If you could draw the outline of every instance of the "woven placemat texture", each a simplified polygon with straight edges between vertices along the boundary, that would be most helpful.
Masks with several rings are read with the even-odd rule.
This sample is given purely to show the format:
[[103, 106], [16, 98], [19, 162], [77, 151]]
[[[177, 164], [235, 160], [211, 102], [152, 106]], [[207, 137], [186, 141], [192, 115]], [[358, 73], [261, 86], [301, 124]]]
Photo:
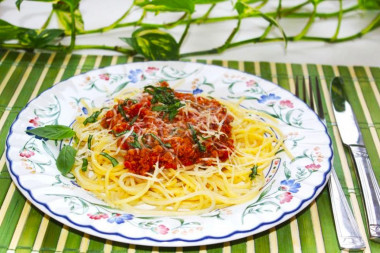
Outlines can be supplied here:
[[[91, 236], [58, 223], [37, 209], [20, 193], [11, 180], [5, 161], [5, 141], [12, 123], [22, 108], [32, 99], [59, 81], [90, 70], [106, 66], [143, 60], [142, 59], [122, 56], [108, 56], [80, 55], [60, 53], [29, 53], [13, 51], [0, 51], [0, 224], [0, 252], [142, 252], [301, 252], [340, 252], [336, 237], [328, 190], [324, 189], [311, 205], [290, 220], [268, 231], [238, 240], [214, 245], [196, 247], [170, 248], [150, 247], [118, 243]], [[329, 95], [329, 84], [334, 76], [342, 76], [347, 86], [346, 91], [359, 121], [372, 164], [379, 183], [380, 179], [380, 68], [363, 66], [332, 66], [328, 65], [230, 61], [189, 59], [189, 61], [218, 65], [247, 72], [271, 81], [294, 93], [296, 76], [318, 76], [321, 80], [328, 131], [333, 141], [334, 155], [334, 165], [367, 245], [365, 252], [380, 252], [380, 245], [368, 240], [362, 201], [353, 165], [347, 152], [342, 145], [333, 115]]]

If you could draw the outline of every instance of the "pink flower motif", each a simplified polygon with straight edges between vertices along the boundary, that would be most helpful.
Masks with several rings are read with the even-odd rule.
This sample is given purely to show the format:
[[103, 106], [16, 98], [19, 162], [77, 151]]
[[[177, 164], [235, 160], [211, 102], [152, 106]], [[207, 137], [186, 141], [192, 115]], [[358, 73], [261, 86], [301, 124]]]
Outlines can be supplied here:
[[103, 80], [108, 81], [110, 79], [110, 75], [107, 73], [103, 74], [99, 74], [99, 78]]
[[87, 216], [91, 219], [95, 220], [106, 219], [109, 217], [108, 214], [99, 212], [98, 213], [92, 214], [88, 213]]
[[306, 165], [305, 168], [311, 171], [317, 171], [321, 166], [322, 165], [311, 163], [313, 164]]
[[169, 232], [169, 228], [164, 225], [160, 224], [156, 229], [156, 232], [163, 235], [167, 234]]
[[20, 156], [22, 157], [29, 158], [34, 155], [36, 154], [34, 152], [30, 150], [24, 149], [24, 150], [20, 152]]
[[146, 73], [151, 74], [158, 71], [159, 69], [160, 68], [152, 67], [148, 67], [145, 71]]
[[252, 78], [250, 81], [249, 79], [246, 83], [246, 86], [249, 87], [251, 87], [255, 85], [256, 84], [256, 80], [255, 82]]
[[29, 120], [29, 123], [33, 124], [34, 127], [36, 127], [40, 125], [39, 118], [40, 117], [36, 117], [34, 118]]
[[291, 201], [293, 197], [293, 196], [290, 192], [286, 192], [282, 194], [277, 196], [278, 197], [276, 198], [280, 200], [280, 204], [283, 204]]
[[284, 107], [293, 108], [294, 108], [294, 107], [293, 103], [289, 100], [281, 100], [280, 102], [280, 106]]

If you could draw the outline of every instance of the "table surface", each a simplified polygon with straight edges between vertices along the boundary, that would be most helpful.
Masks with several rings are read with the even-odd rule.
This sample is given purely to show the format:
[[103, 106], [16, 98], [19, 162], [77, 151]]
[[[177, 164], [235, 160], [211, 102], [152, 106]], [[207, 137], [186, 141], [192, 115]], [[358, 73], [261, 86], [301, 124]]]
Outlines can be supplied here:
[[[297, 42], [289, 43], [286, 49], [283, 42], [260, 43], [246, 45], [228, 50], [221, 54], [201, 56], [205, 59], [211, 59], [232, 60], [306, 63], [342, 65], [380, 66], [380, 28], [377, 29], [359, 39], [335, 44], [320, 42]], [[112, 23], [127, 9], [131, 1], [121, 0], [82, 0], [80, 8], [84, 21], [86, 30], [98, 28]], [[0, 18], [5, 20], [15, 25], [31, 28], [40, 28], [50, 13], [50, 5], [42, 2], [24, 1], [19, 12], [15, 6], [15, 1], [6, 0], [1, 3]], [[183, 53], [220, 46], [235, 26], [236, 21], [208, 24], [197, 26], [192, 26], [189, 35], [182, 46], [181, 53]], [[77, 44], [101, 44], [125, 46], [126, 44], [118, 38], [123, 37], [128, 37], [134, 28], [124, 28], [102, 34], [86, 35], [77, 37]], [[346, 16], [342, 23], [340, 37], [349, 36], [363, 29], [379, 12], [373, 11], [365, 12], [359, 11]], [[247, 20], [242, 21], [242, 29], [236, 36], [235, 40], [237, 41], [260, 35], [268, 23], [258, 20]], [[330, 37], [334, 34], [337, 24], [337, 19], [327, 19], [325, 20], [318, 20], [312, 25], [309, 35], [316, 36]], [[307, 19], [279, 20], [288, 36], [294, 35], [301, 31]], [[331, 0], [319, 5], [319, 12], [331, 12], [337, 9], [338, 1]], [[232, 8], [231, 3], [229, 1], [212, 11], [212, 15], [228, 14]], [[75, 53], [83, 54], [115, 54], [110, 51], [92, 50], [82, 50]], [[181, 36], [183, 27], [171, 29], [171, 33], [177, 39]], [[358, 0], [343, 0], [345, 6], [352, 6]], [[290, 2], [292, 6], [301, 0], [283, 0], [283, 6]], [[165, 18], [172, 20], [174, 16], [183, 14], [165, 14]], [[275, 9], [277, 1], [267, 5]], [[146, 21], [158, 22], [153, 17]], [[208, 36], [211, 29], [213, 36]], [[68, 44], [69, 40], [62, 41]]]

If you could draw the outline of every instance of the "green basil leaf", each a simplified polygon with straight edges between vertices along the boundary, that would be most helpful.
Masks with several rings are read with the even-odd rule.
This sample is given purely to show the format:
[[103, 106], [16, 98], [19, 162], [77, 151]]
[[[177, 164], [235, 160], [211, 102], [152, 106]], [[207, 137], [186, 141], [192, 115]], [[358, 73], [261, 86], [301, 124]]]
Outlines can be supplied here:
[[18, 39], [19, 34], [25, 33], [26, 32], [30, 30], [25, 28], [19, 27], [0, 19], [0, 42], [11, 40]]
[[158, 137], [154, 134], [152, 133], [147, 133], [150, 135], [156, 140], [158, 141], [160, 145], [167, 148], [171, 148], [171, 144], [169, 143], [163, 143], [163, 141]]
[[101, 152], [100, 155], [101, 155], [108, 159], [111, 163], [113, 167], [117, 166], [119, 164], [117, 160], [108, 154], [104, 152]]
[[93, 135], [89, 135], [87, 143], [88, 149], [91, 150], [92, 142]]
[[81, 170], [83, 171], [87, 171], [88, 165], [88, 160], [85, 158], [83, 158], [82, 161], [82, 165]]
[[137, 115], [133, 117], [129, 124], [131, 127], [133, 125], [138, 118], [138, 115]]
[[121, 114], [125, 121], [129, 121], [128, 117], [126, 115], [122, 105], [120, 103], [118, 106], [118, 110], [120, 114]]
[[128, 144], [134, 148], [140, 149], [142, 148], [138, 140], [138, 136], [134, 131], [132, 134], [133, 138], [134, 136], [134, 141], [131, 143]]
[[68, 145], [65, 145], [60, 152], [56, 161], [56, 165], [58, 169], [62, 174], [63, 175], [67, 175], [65, 174], [69, 173], [75, 162], [75, 156], [77, 152], [77, 150], [72, 147]]
[[188, 123], [188, 126], [192, 134], [193, 142], [197, 144], [198, 146], [199, 151], [204, 152], [206, 151], [206, 147], [200, 142], [197, 135], [197, 131], [194, 129], [192, 125]]
[[134, 31], [131, 38], [120, 38], [124, 41], [129, 44], [132, 48], [145, 57], [150, 60], [179, 60], [179, 45], [174, 38], [170, 34], [155, 28], [142, 27]]
[[74, 137], [76, 133], [69, 127], [62, 125], [45, 125], [47, 126], [37, 128], [29, 129], [31, 130], [26, 130], [26, 133], [32, 134], [37, 136], [43, 138], [51, 140], [60, 140], [69, 138]]
[[100, 111], [96, 111], [92, 113], [89, 117], [87, 117], [83, 123], [85, 125], [87, 125], [89, 123], [93, 123], [97, 121], [97, 119], [101, 112], [104, 108], [103, 107]]
[[193, 13], [195, 9], [195, 4], [193, 0], [136, 0], [135, 3], [142, 8], [147, 11], [159, 12], [159, 11], [180, 12], [185, 11], [183, 12]]
[[252, 180], [255, 179], [255, 178], [258, 174], [257, 169], [259, 168], [257, 167], [259, 166], [255, 165], [251, 168], [251, 172], [249, 176], [251, 181]]

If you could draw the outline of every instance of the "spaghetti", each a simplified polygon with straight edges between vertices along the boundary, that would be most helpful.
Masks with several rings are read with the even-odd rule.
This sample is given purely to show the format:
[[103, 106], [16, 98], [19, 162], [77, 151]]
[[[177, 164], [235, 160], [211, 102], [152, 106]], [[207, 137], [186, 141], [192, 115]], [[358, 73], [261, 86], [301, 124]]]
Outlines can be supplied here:
[[111, 109], [90, 109], [91, 117], [78, 116], [73, 128], [78, 135], [75, 145], [78, 150], [75, 164], [72, 172], [80, 186], [92, 192], [111, 206], [127, 211], [158, 215], [197, 214], [245, 202], [255, 197], [264, 183], [263, 173], [283, 146], [283, 138], [280, 131], [273, 125], [274, 119], [267, 115], [243, 108], [237, 104], [212, 98], [177, 92], [168, 87], [166, 81], [157, 86], [145, 86], [144, 91], [127, 98], [117, 99]]

